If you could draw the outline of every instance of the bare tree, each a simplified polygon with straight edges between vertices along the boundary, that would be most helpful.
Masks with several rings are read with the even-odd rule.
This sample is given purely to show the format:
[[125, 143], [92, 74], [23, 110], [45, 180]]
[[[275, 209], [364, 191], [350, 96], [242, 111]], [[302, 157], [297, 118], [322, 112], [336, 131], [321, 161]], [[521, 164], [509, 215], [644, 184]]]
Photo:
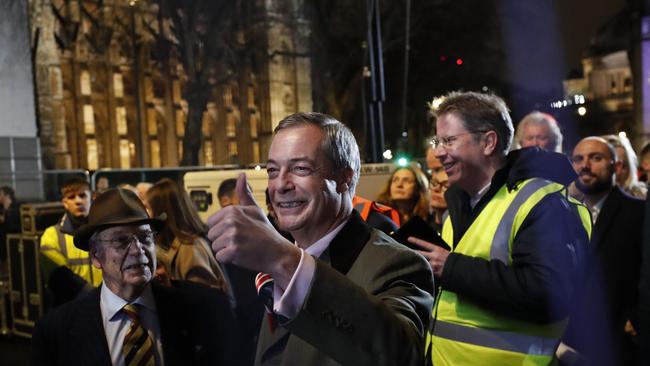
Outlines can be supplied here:
[[[158, 0], [161, 22], [160, 31], [157, 36], [158, 50], [167, 50], [175, 56], [183, 66], [186, 79], [183, 88], [183, 94], [188, 103], [188, 111], [183, 140], [183, 150], [180, 164], [185, 166], [198, 164], [201, 145], [201, 127], [203, 114], [215, 86], [228, 80], [233, 74], [232, 70], [235, 59], [234, 36], [236, 24], [232, 20], [240, 1], [220, 0]], [[159, 57], [170, 57], [171, 54], [159, 53]]]

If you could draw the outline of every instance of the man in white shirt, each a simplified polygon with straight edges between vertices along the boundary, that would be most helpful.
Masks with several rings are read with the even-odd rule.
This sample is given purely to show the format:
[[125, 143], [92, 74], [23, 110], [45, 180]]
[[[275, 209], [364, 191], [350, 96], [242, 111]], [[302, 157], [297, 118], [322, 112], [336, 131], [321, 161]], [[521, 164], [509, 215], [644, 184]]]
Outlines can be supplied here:
[[164, 223], [165, 214], [153, 219], [149, 217], [144, 206], [135, 193], [122, 189], [111, 189], [100, 195], [90, 210], [87, 223], [75, 232], [74, 241], [75, 247], [89, 252], [93, 265], [102, 270], [103, 284], [82, 298], [62, 306], [47, 315], [38, 322], [33, 337], [33, 365], [166, 365], [204, 364], [209, 365], [237, 365], [238, 336], [225, 294], [196, 285], [177, 283], [175, 287], [165, 287], [152, 280], [156, 269], [154, 232]]
[[246, 176], [238, 177], [237, 190], [241, 205], [223, 209], [208, 219], [209, 235], [218, 259], [272, 275], [274, 280], [273, 307], [280, 327], [272, 326], [275, 322], [266, 317], [261, 328], [255, 365], [422, 365], [424, 337], [433, 303], [433, 277], [426, 261], [418, 254], [397, 243], [384, 234], [366, 225], [351, 204], [359, 174], [360, 161], [358, 147], [350, 130], [332, 117], [317, 113], [298, 113], [287, 117], [275, 129], [267, 166], [270, 198], [281, 228], [290, 232], [295, 239], [295, 245], [284, 238], [275, 230], [246, 188]]

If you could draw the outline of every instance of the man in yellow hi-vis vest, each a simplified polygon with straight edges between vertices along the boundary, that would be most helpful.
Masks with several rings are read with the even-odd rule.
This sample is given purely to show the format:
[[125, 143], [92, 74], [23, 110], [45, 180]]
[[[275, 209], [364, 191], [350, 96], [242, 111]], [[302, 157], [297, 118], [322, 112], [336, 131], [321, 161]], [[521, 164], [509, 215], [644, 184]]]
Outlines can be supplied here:
[[46, 229], [40, 239], [40, 246], [41, 256], [48, 286], [54, 296], [53, 303], [59, 305], [73, 299], [82, 292], [84, 288], [90, 288], [100, 286], [102, 279], [102, 274], [100, 270], [92, 266], [88, 253], [75, 247], [73, 243], [73, 234], [77, 228], [86, 223], [91, 203], [91, 197], [90, 186], [86, 180], [80, 177], [69, 179], [61, 185], [62, 202], [66, 211], [59, 223]]
[[411, 242], [422, 247], [421, 253], [427, 258], [440, 285], [433, 311], [433, 324], [427, 340], [426, 355], [433, 365], [547, 365], [553, 362], [554, 354], [565, 329], [570, 308], [582, 277], [591, 226], [588, 210], [568, 197], [566, 187], [576, 176], [568, 159], [561, 154], [545, 151], [535, 147], [508, 152], [513, 139], [513, 128], [507, 107], [500, 97], [485, 94], [454, 92], [448, 95], [437, 110], [437, 135], [432, 142], [436, 156], [443, 164], [451, 185], [445, 196], [449, 207], [449, 216], [443, 223], [442, 237], [452, 247], [451, 252], [421, 240], [410, 238]]

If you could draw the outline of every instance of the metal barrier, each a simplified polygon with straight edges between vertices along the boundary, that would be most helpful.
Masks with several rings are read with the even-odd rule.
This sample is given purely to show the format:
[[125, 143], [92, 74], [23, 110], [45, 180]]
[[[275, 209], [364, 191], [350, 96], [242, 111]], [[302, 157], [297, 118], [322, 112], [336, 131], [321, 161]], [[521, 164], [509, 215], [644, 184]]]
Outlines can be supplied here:
[[181, 183], [185, 172], [196, 171], [229, 170], [240, 169], [239, 165], [221, 165], [208, 167], [202, 166], [188, 166], [176, 167], [154, 168], [108, 169], [100, 169], [92, 173], [90, 180], [92, 189], [96, 190], [97, 182], [99, 178], [106, 177], [109, 181], [109, 187], [115, 187], [124, 184], [135, 185], [141, 182], [147, 182], [154, 183], [163, 178], [169, 178]]

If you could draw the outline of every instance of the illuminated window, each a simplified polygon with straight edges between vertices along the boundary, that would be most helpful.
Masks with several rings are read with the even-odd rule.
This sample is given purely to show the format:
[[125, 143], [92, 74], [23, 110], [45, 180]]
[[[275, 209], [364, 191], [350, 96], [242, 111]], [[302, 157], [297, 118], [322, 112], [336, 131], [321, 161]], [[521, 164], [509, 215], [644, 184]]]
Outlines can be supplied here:
[[178, 109], [177, 111], [176, 109], [176, 121], [175, 119], [176, 125], [176, 133], [178, 137], [180, 137], [184, 136], [185, 124], [185, 116], [182, 110]]
[[232, 157], [237, 156], [238, 154], [237, 143], [234, 141], [232, 141], [228, 143], [228, 155]]
[[253, 141], [252, 144], [253, 162], [257, 162], [256, 163], [260, 162], [260, 149], [259, 142], [255, 141]]
[[121, 98], [124, 94], [124, 90], [123, 79], [122, 74], [118, 73], [114, 73], [113, 76], [113, 83], [114, 93], [115, 97]]
[[94, 139], [86, 139], [87, 157], [87, 169], [94, 170], [98, 169], [98, 150], [97, 141]]
[[121, 106], [120, 107], [116, 107], [116, 123], [117, 131], [118, 135], [126, 135], [128, 131], [127, 126], [127, 120], [126, 111], [125, 107]]
[[130, 168], [131, 162], [131, 152], [130, 143], [128, 139], [120, 139], [119, 147], [120, 159], [120, 164], [121, 168]]
[[178, 80], [173, 80], [172, 83], [172, 94], [173, 102], [176, 104], [180, 104], [181, 100], [181, 90], [180, 81]]
[[224, 97], [224, 105], [227, 107], [231, 107], [233, 103], [232, 102], [232, 90], [230, 86], [226, 86], [224, 90], [223, 99]]
[[248, 90], [248, 107], [251, 108], [255, 108], [255, 91], [253, 87], [249, 85]]
[[144, 79], [144, 90], [145, 100], [152, 100], [154, 97], [154, 89], [152, 80], [148, 77], [147, 77], [145, 78]]
[[81, 95], [91, 95], [92, 92], [91, 87], [91, 80], [90, 73], [86, 70], [85, 70], [81, 72], [80, 77], [80, 87]]
[[183, 154], [183, 144], [182, 140], [178, 140], [177, 147], [178, 154], [179, 158], [182, 158]]
[[207, 113], [203, 113], [202, 124], [202, 132], [203, 136], [210, 136], [210, 127], [212, 120], [212, 119], [208, 113], [206, 112]]
[[250, 136], [253, 138], [257, 138], [258, 136], [258, 121], [257, 114], [251, 114], [250, 117]]
[[92, 105], [87, 104], [83, 106], [83, 112], [84, 130], [85, 134], [94, 134], [95, 132], [94, 110]]
[[237, 122], [234, 113], [228, 113], [227, 117], [226, 118], [226, 136], [229, 137], [235, 137], [236, 135], [236, 124]]
[[151, 167], [158, 168], [161, 166], [160, 151], [160, 145], [158, 140], [152, 139], [150, 142]]
[[213, 152], [212, 145], [212, 141], [208, 140], [203, 142], [203, 150], [204, 156], [205, 166], [212, 166], [214, 165]]
[[156, 110], [153, 108], [148, 108], [147, 111], [147, 126], [148, 134], [151, 136], [156, 136], [157, 134], [157, 127]]

